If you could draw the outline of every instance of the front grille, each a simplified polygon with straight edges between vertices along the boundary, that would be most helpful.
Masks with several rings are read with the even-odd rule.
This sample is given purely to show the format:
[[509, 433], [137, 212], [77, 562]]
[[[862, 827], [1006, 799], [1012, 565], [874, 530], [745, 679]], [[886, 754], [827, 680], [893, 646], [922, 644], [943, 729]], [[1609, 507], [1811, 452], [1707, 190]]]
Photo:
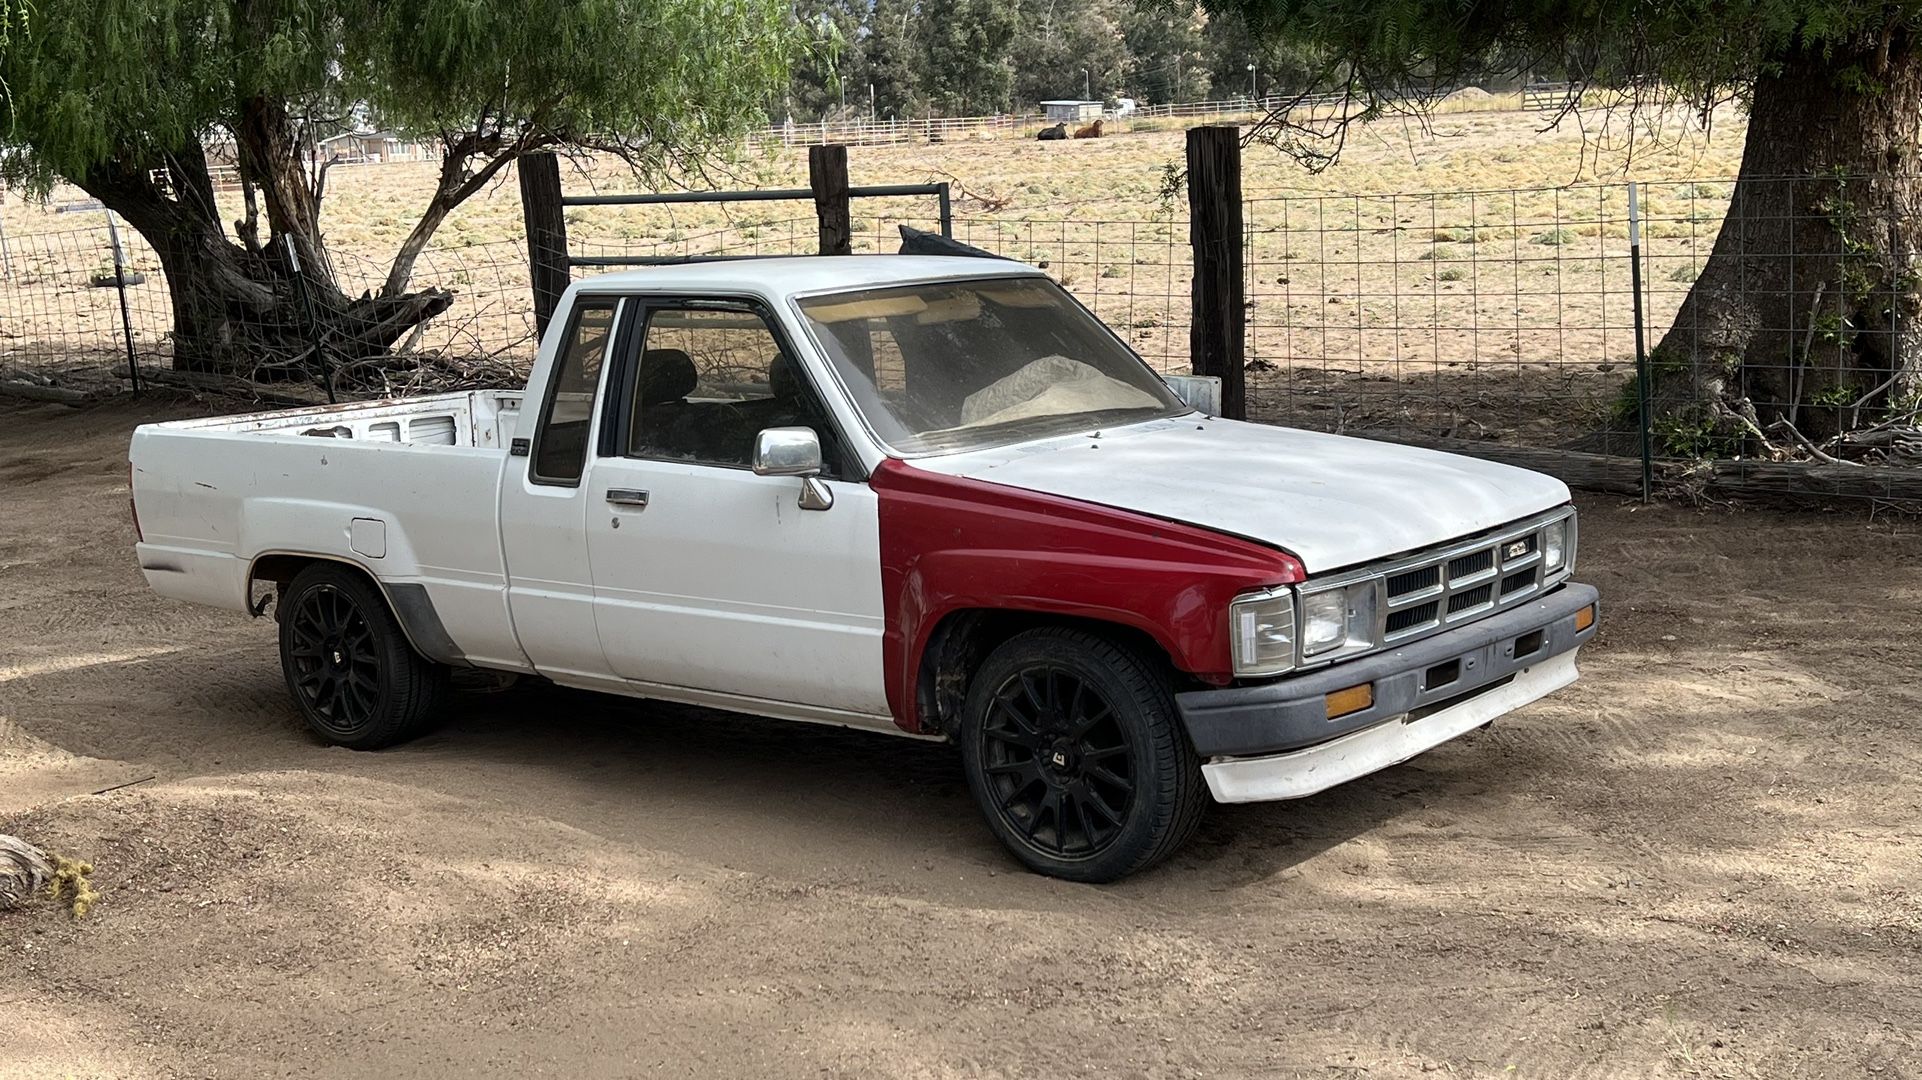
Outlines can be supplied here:
[[[1383, 572], [1382, 644], [1389, 644], [1417, 637], [1479, 616], [1538, 593], [1544, 586], [1541, 559], [1541, 528], [1563, 515], [1556, 514], [1408, 558], [1387, 567]], [[1565, 569], [1552, 576], [1554, 581], [1565, 575]]]
[[1431, 590], [1441, 582], [1441, 568], [1437, 566], [1428, 566], [1389, 576], [1385, 584], [1390, 597], [1405, 596]]
[[1448, 575], [1451, 582], [1457, 582], [1481, 576], [1495, 566], [1495, 552], [1491, 549], [1485, 549], [1452, 559], [1448, 563]]
[[1509, 574], [1503, 578], [1501, 592], [1502, 596], [1506, 598], [1522, 591], [1532, 589], [1537, 582], [1538, 574], [1537, 568], [1530, 568]]
[[1475, 588], [1454, 593], [1449, 597], [1448, 612], [1451, 617], [1490, 604], [1492, 585], [1485, 584]]
[[1429, 601], [1427, 603], [1389, 613], [1386, 620], [1386, 633], [1391, 636], [1405, 630], [1424, 625], [1433, 625], [1439, 605], [1439, 601]]

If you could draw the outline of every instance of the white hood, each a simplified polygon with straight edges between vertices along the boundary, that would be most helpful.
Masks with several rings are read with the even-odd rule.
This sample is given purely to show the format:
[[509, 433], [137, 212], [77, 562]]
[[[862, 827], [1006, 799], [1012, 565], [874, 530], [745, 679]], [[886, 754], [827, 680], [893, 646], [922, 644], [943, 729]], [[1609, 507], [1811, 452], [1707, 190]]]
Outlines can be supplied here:
[[1293, 553], [1315, 574], [1427, 547], [1566, 504], [1570, 495], [1564, 483], [1540, 473], [1463, 456], [1369, 440], [1203, 417], [1196, 415], [1102, 432], [912, 461], [916, 467], [1123, 509], [1262, 541]]

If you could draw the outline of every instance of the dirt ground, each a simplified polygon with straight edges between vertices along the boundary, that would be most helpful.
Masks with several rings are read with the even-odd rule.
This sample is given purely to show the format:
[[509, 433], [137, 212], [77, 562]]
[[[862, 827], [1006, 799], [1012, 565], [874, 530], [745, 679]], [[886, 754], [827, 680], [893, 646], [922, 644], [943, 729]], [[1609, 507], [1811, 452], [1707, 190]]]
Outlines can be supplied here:
[[0, 829], [95, 863], [104, 900], [79, 924], [46, 905], [0, 917], [0, 1076], [507, 1075], [937, 1077], [1173, 1076], [1922, 1077], [1922, 734], [1918, 734], [1922, 528], [1855, 517], [1708, 512], [1585, 498], [1580, 576], [1603, 589], [1604, 623], [1577, 685], [1478, 736], [1300, 803], [1214, 809], [1195, 844], [1163, 868], [1113, 887], [1080, 887], [1021, 873], [978, 822], [951, 752], [938, 745], [535, 689], [463, 696], [444, 731], [378, 755], [323, 748], [301, 730], [279, 678], [270, 624], [159, 600], [145, 589], [130, 554], [124, 446], [136, 412], [0, 405]]

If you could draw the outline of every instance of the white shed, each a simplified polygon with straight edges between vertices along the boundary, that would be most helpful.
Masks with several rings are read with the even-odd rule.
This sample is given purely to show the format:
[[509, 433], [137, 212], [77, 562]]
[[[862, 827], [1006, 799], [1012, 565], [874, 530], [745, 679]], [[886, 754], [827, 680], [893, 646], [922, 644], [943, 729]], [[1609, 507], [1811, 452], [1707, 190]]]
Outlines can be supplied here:
[[1103, 114], [1103, 101], [1069, 100], [1045, 100], [1040, 103], [1046, 120], [1054, 122], [1068, 122], [1081, 123], [1100, 119]]

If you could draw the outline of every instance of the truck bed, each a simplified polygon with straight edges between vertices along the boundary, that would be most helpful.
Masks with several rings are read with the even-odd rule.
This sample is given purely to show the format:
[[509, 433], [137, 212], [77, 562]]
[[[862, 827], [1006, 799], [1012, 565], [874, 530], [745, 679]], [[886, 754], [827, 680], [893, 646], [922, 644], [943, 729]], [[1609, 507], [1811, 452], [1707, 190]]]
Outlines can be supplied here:
[[151, 424], [137, 428], [129, 450], [134, 508], [143, 535], [136, 551], [148, 583], [167, 596], [245, 611], [261, 561], [279, 556], [323, 557], [366, 569], [397, 604], [423, 591], [461, 655], [514, 668], [525, 664], [506, 612], [506, 571], [498, 527], [500, 477], [518, 421], [521, 392], [489, 390]]
[[425, 446], [505, 447], [517, 422], [522, 394], [520, 390], [481, 390], [402, 399], [267, 411], [233, 416], [203, 418], [148, 425], [152, 429], [189, 432], [337, 438]]

